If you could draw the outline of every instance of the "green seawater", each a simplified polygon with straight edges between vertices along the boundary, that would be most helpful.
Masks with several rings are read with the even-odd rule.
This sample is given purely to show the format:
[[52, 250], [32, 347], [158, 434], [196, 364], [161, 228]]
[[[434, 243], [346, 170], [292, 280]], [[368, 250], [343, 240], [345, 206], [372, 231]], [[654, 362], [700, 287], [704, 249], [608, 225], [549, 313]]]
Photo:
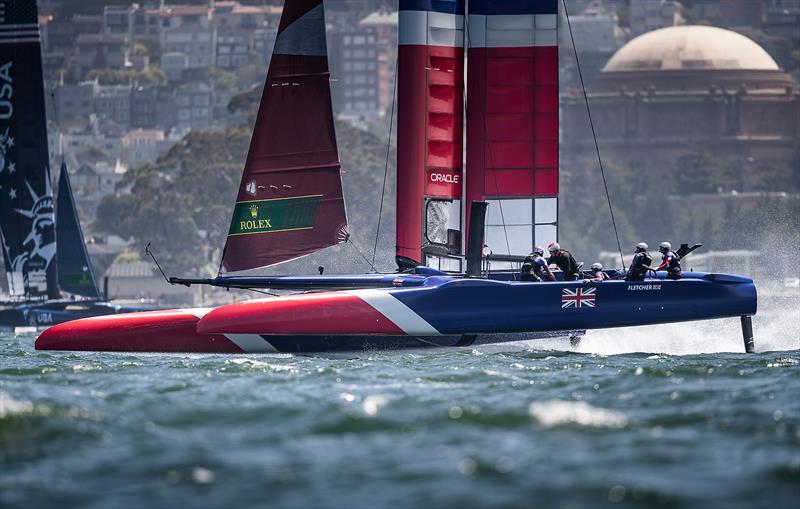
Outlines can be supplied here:
[[38, 352], [33, 349], [34, 335], [0, 334], [0, 507], [120, 508], [137, 507], [288, 507], [387, 508], [541, 507], [586, 508], [607, 507], [790, 508], [800, 501], [800, 343], [797, 308], [756, 319], [757, 354], [743, 354], [737, 320], [589, 333], [579, 348], [569, 351], [569, 345], [535, 343], [511, 352], [463, 349], [388, 354], [375, 352], [333, 357], [278, 355], [187, 355]]

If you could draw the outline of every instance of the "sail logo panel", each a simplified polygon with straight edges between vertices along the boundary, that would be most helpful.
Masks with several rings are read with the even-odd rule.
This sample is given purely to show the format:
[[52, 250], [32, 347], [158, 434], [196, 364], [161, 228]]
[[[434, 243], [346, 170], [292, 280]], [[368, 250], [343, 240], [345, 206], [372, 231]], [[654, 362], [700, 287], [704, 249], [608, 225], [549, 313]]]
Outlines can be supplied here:
[[35, 0], [0, 1], [0, 230], [2, 234], [3, 255], [10, 293], [14, 297], [37, 298], [43, 297], [56, 298], [58, 293], [55, 257], [56, 251], [54, 204], [49, 172], [39, 29]]
[[557, 239], [558, 153], [558, 0], [469, 0], [468, 32], [466, 189], [467, 207], [473, 200], [490, 202], [486, 228], [486, 242], [495, 254], [527, 255], [535, 245], [545, 245]]
[[428, 263], [426, 258], [460, 254], [461, 201], [463, 180], [464, 11], [464, 0], [401, 0], [399, 4], [398, 37], [397, 134], [398, 138], [396, 256], [400, 266]]
[[229, 235], [244, 235], [266, 233], [273, 233], [313, 228], [321, 202], [322, 195], [314, 195], [282, 199], [247, 201], [236, 203]]
[[323, 4], [321, 0], [288, 0], [284, 7], [237, 198], [223, 256], [222, 268], [228, 272], [264, 267], [307, 255], [346, 239], [346, 216], [332, 109]]

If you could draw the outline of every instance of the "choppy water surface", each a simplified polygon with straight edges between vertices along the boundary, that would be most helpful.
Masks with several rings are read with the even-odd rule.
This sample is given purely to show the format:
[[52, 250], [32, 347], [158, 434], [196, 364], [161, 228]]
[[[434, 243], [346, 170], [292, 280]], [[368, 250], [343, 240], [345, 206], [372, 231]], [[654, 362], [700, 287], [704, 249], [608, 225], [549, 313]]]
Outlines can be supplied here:
[[35, 352], [32, 335], [0, 335], [0, 506], [15, 507], [413, 507], [793, 507], [800, 497], [800, 340], [796, 308], [777, 314], [762, 313], [756, 320], [758, 354], [743, 355], [738, 320], [589, 333], [576, 352], [564, 344], [530, 344], [522, 351], [503, 353], [465, 349], [404, 354], [365, 354], [350, 358], [322, 358], [281, 355], [165, 355]]

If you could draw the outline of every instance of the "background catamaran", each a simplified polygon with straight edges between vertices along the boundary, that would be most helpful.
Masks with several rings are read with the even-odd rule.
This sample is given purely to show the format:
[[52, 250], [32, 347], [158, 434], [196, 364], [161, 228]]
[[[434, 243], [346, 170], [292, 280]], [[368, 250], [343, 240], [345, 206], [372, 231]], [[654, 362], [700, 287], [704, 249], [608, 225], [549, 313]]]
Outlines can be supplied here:
[[[2, 238], [3, 256], [11, 300], [0, 307], [0, 328], [41, 327], [85, 317], [143, 310], [144, 308], [124, 307], [102, 300], [83, 237], [73, 197], [66, 165], [62, 163], [59, 180], [57, 208], [55, 215], [49, 165], [40, 41], [35, 0], [20, 0], [7, 5], [0, 26], [0, 84], [3, 98], [0, 112], [0, 234]], [[61, 291], [67, 292], [77, 298], [61, 299]]]
[[[330, 95], [322, 0], [286, 0], [218, 277], [211, 279], [170, 278], [173, 284], [205, 284], [233, 288], [323, 291], [236, 303], [213, 309], [172, 310], [80, 320], [50, 328], [37, 338], [37, 349], [229, 352], [254, 351], [308, 352], [437, 346], [458, 346], [573, 335], [582, 330], [741, 316], [747, 351], [753, 350], [750, 316], [756, 313], [756, 290], [752, 280], [738, 276], [689, 272], [680, 280], [666, 280], [664, 272], [641, 284], [617, 280], [594, 285], [575, 281], [522, 283], [513, 270], [483, 271], [483, 239], [505, 256], [495, 257], [494, 268], [512, 269], [511, 262], [558, 237], [558, 0], [453, 0], [401, 0], [399, 18], [398, 80], [397, 273], [330, 276], [237, 276], [229, 273], [276, 264], [348, 239]], [[464, 93], [466, 87], [466, 173], [463, 169]], [[464, 46], [468, 64], [464, 84]]]

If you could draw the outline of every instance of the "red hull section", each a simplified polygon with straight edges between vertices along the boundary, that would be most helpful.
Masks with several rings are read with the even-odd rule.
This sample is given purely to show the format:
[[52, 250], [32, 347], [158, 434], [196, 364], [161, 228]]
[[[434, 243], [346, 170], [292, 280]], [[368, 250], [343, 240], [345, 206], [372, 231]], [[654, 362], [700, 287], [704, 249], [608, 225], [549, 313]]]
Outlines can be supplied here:
[[218, 333], [235, 334], [312, 335], [378, 334], [403, 335], [404, 331], [355, 293], [341, 292], [309, 294], [236, 303], [218, 308], [205, 315], [197, 325], [197, 333], [208, 334]]
[[172, 310], [134, 313], [91, 318], [71, 321], [48, 328], [37, 339], [35, 345], [36, 350], [159, 352], [197, 352], [220, 353], [240, 353], [244, 351], [222, 334], [198, 334], [195, 329], [200, 318], [207, 310], [203, 310]]

